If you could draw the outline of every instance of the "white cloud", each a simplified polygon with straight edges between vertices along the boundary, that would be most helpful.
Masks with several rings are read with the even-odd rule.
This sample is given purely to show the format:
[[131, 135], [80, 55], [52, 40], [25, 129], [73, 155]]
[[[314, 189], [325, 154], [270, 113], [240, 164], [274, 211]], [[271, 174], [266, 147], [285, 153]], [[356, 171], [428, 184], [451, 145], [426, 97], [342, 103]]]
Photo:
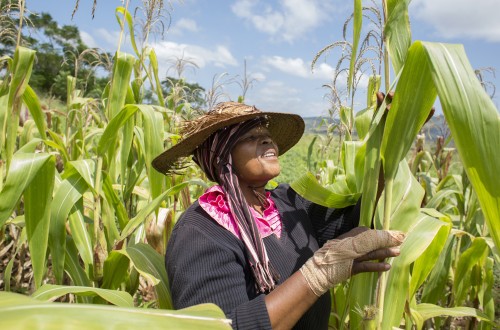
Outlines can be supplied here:
[[[96, 36], [97, 36], [108, 44], [114, 46], [112, 47], [116, 47], [118, 46], [118, 42], [120, 38], [120, 31], [110, 31], [104, 28], [100, 28], [96, 30]], [[130, 39], [127, 37], [126, 42]]]
[[266, 80], [266, 75], [264, 73], [260, 72], [256, 72], [254, 73], [250, 73], [250, 75], [251, 79], [255, 79], [257, 81], [261, 82], [265, 80]]
[[80, 36], [82, 40], [87, 46], [91, 48], [95, 48], [98, 47], [97, 44], [92, 36], [88, 33], [84, 31], [80, 31]]
[[165, 61], [180, 58], [188, 59], [195, 62], [200, 68], [202, 68], [208, 65], [214, 65], [218, 67], [235, 66], [239, 64], [227, 47], [219, 45], [212, 49], [205, 48], [200, 46], [188, 44], [180, 44], [173, 42], [162, 41], [152, 45], [156, 52], [159, 61]]
[[264, 63], [278, 70], [291, 75], [296, 76], [303, 78], [310, 79], [316, 79], [327, 80], [332, 79], [333, 75], [335, 71], [333, 67], [325, 63], [321, 63], [315, 67], [314, 71], [311, 71], [311, 62], [306, 62], [300, 58], [286, 58], [279, 56], [274, 56], [270, 57], [264, 57]]
[[239, 17], [249, 22], [258, 30], [276, 37], [278, 36], [290, 42], [299, 37], [303, 36], [318, 26], [324, 21], [330, 17], [332, 7], [328, 1], [314, 0], [280, 0], [280, 7], [276, 9], [264, 2], [257, 0], [237, 0], [232, 7], [232, 11]]
[[305, 117], [324, 115], [327, 111], [329, 105], [325, 99], [319, 99], [316, 97], [305, 99], [301, 97], [302, 93], [296, 88], [289, 86], [286, 82], [273, 80], [259, 86], [245, 99], [248, 104], [254, 104], [263, 111], [284, 112], [298, 114]]
[[197, 21], [195, 21], [191, 19], [182, 18], [176, 22], [169, 30], [169, 33], [177, 35], [182, 35], [185, 31], [190, 32], [198, 32], [199, 28], [196, 22]]
[[409, 8], [411, 17], [413, 11], [416, 18], [434, 27], [439, 35], [445, 38], [454, 38], [458, 37], [463, 38], [479, 39], [494, 42], [500, 42], [500, 20], [498, 17], [500, 13], [500, 1], [496, 0], [441, 0], [437, 1], [433, 0], [414, 0]]
[[249, 104], [255, 104], [259, 108], [264, 111], [288, 112], [295, 113], [300, 113], [301, 109], [302, 101], [300, 97], [300, 91], [292, 87], [288, 86], [282, 81], [271, 80], [263, 84], [258, 84], [256, 89], [252, 91], [251, 95], [246, 98], [246, 102]]

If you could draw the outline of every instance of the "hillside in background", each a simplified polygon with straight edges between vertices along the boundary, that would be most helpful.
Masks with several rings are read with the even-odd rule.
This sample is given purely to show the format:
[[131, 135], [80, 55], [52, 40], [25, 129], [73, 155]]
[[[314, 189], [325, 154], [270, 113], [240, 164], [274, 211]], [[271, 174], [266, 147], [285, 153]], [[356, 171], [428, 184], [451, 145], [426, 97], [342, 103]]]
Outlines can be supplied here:
[[[432, 142], [436, 140], [437, 136], [448, 136], [449, 132], [443, 115], [435, 115], [422, 127], [421, 133], [424, 133], [427, 141]], [[335, 122], [337, 124], [339, 123], [338, 119], [333, 119], [326, 117], [303, 117], [305, 124], [305, 134], [326, 134], [327, 129], [327, 125]], [[354, 136], [357, 136], [355, 129], [354, 131]]]

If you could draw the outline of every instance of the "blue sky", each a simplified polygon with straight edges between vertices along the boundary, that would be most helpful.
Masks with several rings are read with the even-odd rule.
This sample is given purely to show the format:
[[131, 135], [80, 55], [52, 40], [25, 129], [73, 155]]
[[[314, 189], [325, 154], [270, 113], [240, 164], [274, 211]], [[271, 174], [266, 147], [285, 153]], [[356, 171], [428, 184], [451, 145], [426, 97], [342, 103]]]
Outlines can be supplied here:
[[[184, 75], [189, 82], [196, 82], [205, 88], [210, 88], [214, 80], [219, 78], [225, 83], [226, 99], [236, 99], [241, 92], [240, 86], [229, 81], [243, 75], [243, 62], [247, 62], [247, 74], [256, 81], [247, 93], [246, 102], [265, 110], [297, 113], [305, 117], [325, 114], [329, 103], [324, 97], [327, 91], [322, 85], [330, 83], [339, 54], [335, 52], [321, 58], [315, 70], [311, 72], [310, 65], [316, 53], [326, 45], [342, 39], [343, 24], [352, 11], [352, 1], [300, 0], [188, 0], [178, 1], [174, 0], [165, 4], [166, 9], [164, 23], [170, 26], [163, 38], [156, 36], [149, 39], [149, 44], [154, 47], [158, 57], [161, 76], [175, 76], [172, 66], [172, 60], [182, 56], [195, 62], [198, 68], [188, 68]], [[500, 4], [500, 0], [413, 0], [410, 6], [410, 16], [413, 40], [434, 41], [463, 44], [473, 68], [494, 67], [497, 71], [497, 78], [487, 72], [485, 78], [497, 86], [498, 90], [493, 100], [498, 109], [500, 101]], [[115, 7], [123, 5], [122, 0], [98, 0], [94, 20], [91, 16], [92, 0], [80, 0], [79, 9], [72, 20], [71, 15], [76, 0], [27, 0], [27, 7], [34, 12], [48, 12], [59, 24], [73, 24], [79, 27], [83, 39], [90, 47], [97, 47], [113, 52], [117, 49], [119, 30], [114, 14]], [[362, 78], [355, 106], [356, 110], [363, 110], [366, 96], [362, 94], [364, 82]], [[138, 0], [130, 0], [131, 11], [143, 2]], [[120, 49], [131, 52], [130, 46], [126, 42]]]

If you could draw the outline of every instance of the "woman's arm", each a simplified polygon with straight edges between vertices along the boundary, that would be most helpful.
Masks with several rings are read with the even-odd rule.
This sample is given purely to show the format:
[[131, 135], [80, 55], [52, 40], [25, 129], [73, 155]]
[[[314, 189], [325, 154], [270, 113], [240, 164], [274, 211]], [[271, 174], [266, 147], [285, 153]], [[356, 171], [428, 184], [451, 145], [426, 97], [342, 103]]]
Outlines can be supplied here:
[[[301, 270], [296, 272], [282, 284], [266, 296], [265, 300], [271, 324], [273, 329], [289, 329], [294, 326], [302, 316], [314, 303], [324, 291], [329, 289], [335, 283], [339, 283], [346, 279], [342, 275], [342, 270], [337, 268], [349, 266], [350, 260], [336, 261], [332, 264], [325, 262], [322, 266], [316, 262], [318, 260], [309, 260]], [[362, 246], [358, 253], [362, 255], [352, 261], [350, 274], [348, 276], [363, 272], [378, 272], [390, 270], [390, 265], [382, 262], [369, 262], [372, 260], [381, 260], [399, 255], [399, 248], [393, 246], [399, 243], [395, 241], [390, 242], [382, 240], [373, 245], [379, 247], [365, 254]], [[357, 228], [343, 236], [350, 241], [343, 243], [339, 240], [335, 240], [330, 248], [325, 246], [314, 255], [331, 252], [338, 253], [337, 249], [347, 248], [346, 254], [350, 255], [354, 255], [354, 251], [350, 249], [352, 241], [359, 241], [352, 245], [356, 251], [356, 244], [363, 244], [377, 233], [372, 230], [358, 237], [358, 235], [368, 230], [367, 228]], [[318, 287], [311, 287], [311, 283], [321, 283], [325, 278], [328, 284], [318, 292]], [[313, 265], [306, 271], [303, 270], [307, 268], [309, 262]], [[326, 268], [326, 277], [323, 277], [323, 272]], [[320, 279], [312, 278], [319, 275]]]
[[[184, 225], [181, 220], [175, 228], [167, 248], [166, 265], [173, 304], [176, 309], [209, 302], [218, 305], [231, 320], [234, 329], [252, 329], [291, 328], [318, 299], [308, 284], [306, 277], [299, 270], [293, 274], [268, 295], [255, 295], [247, 286], [253, 283], [241, 243], [236, 237], [208, 219], [202, 218], [197, 222]], [[352, 274], [362, 271], [381, 271], [387, 269], [385, 264], [363, 262], [363, 260], [384, 258], [397, 255], [397, 250], [384, 249], [354, 262], [352, 269]], [[353, 235], [364, 229], [357, 228], [348, 234]]]

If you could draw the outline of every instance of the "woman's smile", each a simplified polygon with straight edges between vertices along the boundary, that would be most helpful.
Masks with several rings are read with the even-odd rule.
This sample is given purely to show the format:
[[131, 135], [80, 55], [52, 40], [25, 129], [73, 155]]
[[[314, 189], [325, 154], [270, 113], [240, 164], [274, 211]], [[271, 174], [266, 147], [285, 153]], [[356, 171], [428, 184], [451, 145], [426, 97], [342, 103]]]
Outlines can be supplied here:
[[266, 151], [262, 157], [268, 159], [277, 159], [277, 156], [275, 151], [273, 150], [269, 150], [271, 151]]

